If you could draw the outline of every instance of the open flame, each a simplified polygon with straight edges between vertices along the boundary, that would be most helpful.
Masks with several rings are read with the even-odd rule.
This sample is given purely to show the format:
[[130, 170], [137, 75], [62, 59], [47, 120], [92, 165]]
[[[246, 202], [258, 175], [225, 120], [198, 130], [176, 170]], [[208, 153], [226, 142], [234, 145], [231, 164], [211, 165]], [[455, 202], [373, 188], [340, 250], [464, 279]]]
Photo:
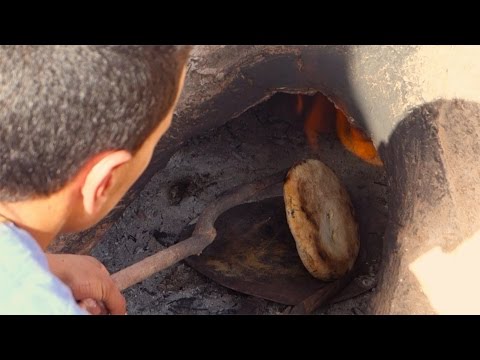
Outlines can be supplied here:
[[315, 151], [319, 151], [318, 135], [322, 133], [328, 133], [336, 131], [337, 136], [346, 149], [362, 160], [373, 165], [382, 166], [383, 164], [370, 138], [361, 130], [350, 123], [343, 112], [335, 108], [333, 104], [323, 94], [316, 94], [313, 98], [311, 105], [307, 110], [305, 106], [305, 96], [301, 95], [297, 96], [296, 111], [300, 114], [306, 109], [307, 113], [304, 126], [306, 136], [310, 146]]

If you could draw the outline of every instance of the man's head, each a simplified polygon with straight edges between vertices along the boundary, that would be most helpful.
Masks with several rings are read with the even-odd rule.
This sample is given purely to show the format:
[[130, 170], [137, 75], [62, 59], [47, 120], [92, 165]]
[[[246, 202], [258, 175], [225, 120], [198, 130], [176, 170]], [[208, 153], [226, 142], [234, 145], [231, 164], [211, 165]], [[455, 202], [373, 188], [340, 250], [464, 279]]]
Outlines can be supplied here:
[[114, 206], [147, 166], [157, 142], [169, 126], [178, 95], [182, 87], [189, 47], [177, 46], [1, 46], [0, 54], [0, 203], [18, 203], [60, 195], [72, 201], [79, 200], [81, 207], [69, 209], [78, 220], [65, 224], [65, 230], [77, 230], [94, 224]]

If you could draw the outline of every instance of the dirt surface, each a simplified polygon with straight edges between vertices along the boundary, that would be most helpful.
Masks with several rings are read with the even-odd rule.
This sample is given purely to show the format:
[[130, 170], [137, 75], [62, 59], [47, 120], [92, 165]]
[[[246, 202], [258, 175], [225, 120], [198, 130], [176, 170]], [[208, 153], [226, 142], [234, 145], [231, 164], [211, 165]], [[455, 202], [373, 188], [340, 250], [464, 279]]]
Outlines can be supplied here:
[[[385, 170], [364, 163], [345, 150], [333, 134], [319, 136], [319, 151], [313, 152], [308, 145], [303, 130], [303, 122], [295, 113], [295, 99], [293, 95], [278, 94], [222, 126], [189, 140], [170, 160], [165, 168], [157, 173], [107, 233], [102, 242], [91, 253], [105, 264], [111, 272], [117, 271], [175, 242], [178, 235], [186, 225], [198, 216], [205, 206], [223, 192], [237, 185], [250, 182], [291, 166], [297, 161], [307, 158], [318, 158], [334, 170], [349, 192], [358, 217], [363, 216], [366, 226], [360, 229], [361, 243], [371, 251], [380, 252], [387, 214]], [[242, 294], [221, 286], [195, 271], [182, 262], [125, 291], [129, 314], [279, 314], [286, 310], [287, 306]], [[367, 314], [372, 291], [360, 296], [316, 311], [316, 314]], [[375, 281], [378, 263], [368, 264], [363, 281]]]

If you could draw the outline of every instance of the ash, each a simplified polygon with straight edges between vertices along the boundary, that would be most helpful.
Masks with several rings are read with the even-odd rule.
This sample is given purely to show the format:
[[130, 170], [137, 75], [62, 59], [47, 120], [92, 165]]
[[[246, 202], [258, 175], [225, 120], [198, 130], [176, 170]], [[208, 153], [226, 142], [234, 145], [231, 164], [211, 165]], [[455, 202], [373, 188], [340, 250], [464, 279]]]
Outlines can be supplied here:
[[[172, 157], [165, 168], [156, 174], [93, 251], [92, 255], [104, 263], [110, 272], [115, 272], [174, 243], [183, 228], [200, 214], [207, 204], [232, 187], [259, 179], [280, 170], [289, 168], [297, 161], [307, 158], [319, 158], [333, 170], [349, 191], [357, 216], [366, 219], [360, 227], [360, 239], [369, 250], [380, 254], [387, 216], [387, 189], [384, 169], [371, 166], [351, 155], [332, 134], [319, 136], [319, 152], [313, 152], [307, 144], [303, 129], [303, 121], [295, 113], [295, 97], [287, 94], [277, 94], [267, 101], [253, 108], [222, 126], [189, 140]], [[242, 294], [219, 285], [181, 262], [155, 275], [141, 283], [125, 291], [129, 314], [280, 314], [288, 310], [288, 306]], [[361, 296], [316, 310], [315, 314], [366, 314], [374, 289]], [[365, 281], [375, 281], [378, 263], [370, 263]]]

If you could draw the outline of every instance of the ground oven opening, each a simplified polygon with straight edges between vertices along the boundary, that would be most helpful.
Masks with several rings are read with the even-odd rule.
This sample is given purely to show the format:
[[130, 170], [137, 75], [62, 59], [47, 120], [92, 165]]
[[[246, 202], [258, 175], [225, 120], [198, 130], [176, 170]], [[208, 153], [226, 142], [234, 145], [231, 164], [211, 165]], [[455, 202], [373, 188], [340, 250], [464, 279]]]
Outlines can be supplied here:
[[[312, 95], [278, 93], [221, 126], [189, 139], [171, 158], [166, 167], [156, 173], [137, 198], [130, 204], [121, 217], [110, 229], [91, 253], [104, 263], [111, 272], [117, 271], [158, 251], [175, 243], [186, 226], [197, 218], [205, 206], [225, 191], [238, 185], [251, 182], [291, 166], [302, 159], [313, 158], [320, 160], [333, 170], [349, 192], [358, 222], [361, 245], [369, 253], [371, 261], [364, 263], [354, 281], [368, 285], [376, 282], [383, 237], [388, 215], [386, 174], [373, 145], [360, 130], [353, 127], [345, 115], [320, 93]], [[288, 306], [234, 291], [220, 285], [181, 262], [125, 291], [130, 314], [275, 314], [285, 312]], [[374, 289], [359, 296], [318, 309], [315, 313], [346, 314], [365, 312]]]

